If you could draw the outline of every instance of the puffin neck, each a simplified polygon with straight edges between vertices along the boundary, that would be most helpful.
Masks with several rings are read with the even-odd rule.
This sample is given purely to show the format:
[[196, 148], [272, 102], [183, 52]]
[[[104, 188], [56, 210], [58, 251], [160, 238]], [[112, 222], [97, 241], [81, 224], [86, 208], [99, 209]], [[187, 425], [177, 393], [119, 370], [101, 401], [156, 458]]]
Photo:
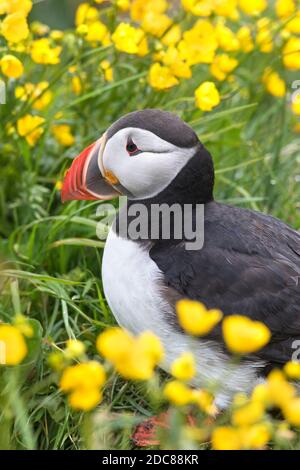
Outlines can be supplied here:
[[170, 184], [161, 192], [155, 196], [147, 199], [131, 200], [128, 201], [128, 206], [137, 202], [150, 206], [153, 204], [168, 204], [170, 205], [175, 203], [183, 205], [186, 204], [204, 204], [213, 201], [214, 171], [212, 158], [210, 154], [200, 142], [194, 155], [182, 169]]

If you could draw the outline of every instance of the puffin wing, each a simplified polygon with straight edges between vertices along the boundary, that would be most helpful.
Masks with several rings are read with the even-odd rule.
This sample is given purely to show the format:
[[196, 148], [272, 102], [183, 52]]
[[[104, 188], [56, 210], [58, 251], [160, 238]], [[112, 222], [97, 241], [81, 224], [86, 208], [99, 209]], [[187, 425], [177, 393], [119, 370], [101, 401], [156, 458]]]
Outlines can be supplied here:
[[[292, 358], [294, 340], [300, 339], [300, 234], [275, 218], [252, 211], [219, 204], [212, 202], [205, 207], [205, 217], [204, 246], [200, 251], [185, 250], [185, 244], [173, 241], [159, 241], [150, 249], [150, 255], [164, 275], [164, 280], [172, 295], [167, 296], [175, 311], [175, 301], [181, 298], [187, 298], [203, 302], [207, 308], [220, 308], [225, 315], [240, 314], [263, 322], [271, 329], [272, 337], [270, 343], [255, 355], [274, 364], [283, 364]], [[218, 324], [209, 337], [223, 343], [221, 327]]]

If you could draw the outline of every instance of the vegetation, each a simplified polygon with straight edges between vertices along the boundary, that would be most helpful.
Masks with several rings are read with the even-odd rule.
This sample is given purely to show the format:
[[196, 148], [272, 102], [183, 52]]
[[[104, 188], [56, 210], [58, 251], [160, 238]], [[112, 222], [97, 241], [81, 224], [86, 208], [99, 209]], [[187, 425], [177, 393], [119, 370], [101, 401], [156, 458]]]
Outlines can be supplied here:
[[[159, 446], [163, 448], [213, 448], [218, 449], [299, 448], [300, 399], [289, 379], [300, 379], [300, 366], [290, 362], [282, 372], [274, 371], [265, 385], [258, 386], [251, 397], [238, 395], [229, 410], [217, 416], [213, 401], [216, 383], [201, 390], [192, 390], [188, 384], [194, 373], [196, 358], [187, 353], [174, 362], [171, 379], [156, 369], [164, 354], [158, 339], [148, 333], [135, 339], [118, 329], [107, 329], [116, 323], [103, 296], [101, 280], [101, 260], [104, 243], [96, 237], [98, 202], [73, 202], [62, 205], [60, 195], [62, 180], [72, 158], [100, 136], [115, 119], [130, 111], [151, 107], [175, 112], [193, 127], [214, 157], [216, 172], [215, 196], [218, 200], [270, 213], [299, 229], [299, 162], [300, 101], [297, 92], [300, 64], [300, 13], [297, 0], [201, 0], [182, 0], [181, 5], [169, 5], [166, 0], [97, 0], [81, 3], [76, 13], [74, 28], [66, 31], [52, 30], [45, 24], [28, 21], [33, 4], [30, 0], [0, 0], [0, 183], [0, 322], [0, 381], [0, 448], [33, 449], [131, 448], [135, 445], [130, 438], [135, 425], [151, 415], [168, 409], [171, 426], [161, 431]], [[251, 332], [245, 341], [247, 352], [256, 350], [267, 342], [269, 336], [263, 324], [245, 325], [245, 319], [236, 316], [224, 328], [224, 337], [235, 361], [245, 352], [236, 341], [236, 332]], [[179, 309], [180, 321], [189, 333], [198, 335], [210, 330], [222, 315], [207, 311], [203, 305], [186, 302]], [[190, 331], [187, 313], [201, 323], [199, 329]], [[186, 422], [187, 411], [194, 413], [196, 425]], [[131, 361], [137, 350], [141, 362]], [[275, 408], [281, 412], [269, 414]]]

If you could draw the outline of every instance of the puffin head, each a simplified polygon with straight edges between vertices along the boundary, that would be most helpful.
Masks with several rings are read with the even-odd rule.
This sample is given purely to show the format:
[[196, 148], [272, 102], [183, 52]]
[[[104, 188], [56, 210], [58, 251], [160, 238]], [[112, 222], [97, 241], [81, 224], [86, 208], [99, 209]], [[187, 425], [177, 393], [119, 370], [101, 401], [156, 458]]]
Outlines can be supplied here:
[[193, 129], [174, 114], [156, 109], [147, 109], [127, 114], [115, 122], [98, 140], [83, 151], [73, 162], [66, 175], [62, 190], [62, 201], [81, 199], [87, 200], [110, 199], [119, 195], [124, 195], [131, 199], [147, 199], [155, 197], [179, 179], [179, 175], [185, 173], [185, 180], [181, 180], [179, 186], [190, 187], [191, 183], [190, 178], [198, 178], [197, 185], [206, 184], [207, 199], [212, 198], [213, 175], [213, 165], [210, 155], [202, 145]]

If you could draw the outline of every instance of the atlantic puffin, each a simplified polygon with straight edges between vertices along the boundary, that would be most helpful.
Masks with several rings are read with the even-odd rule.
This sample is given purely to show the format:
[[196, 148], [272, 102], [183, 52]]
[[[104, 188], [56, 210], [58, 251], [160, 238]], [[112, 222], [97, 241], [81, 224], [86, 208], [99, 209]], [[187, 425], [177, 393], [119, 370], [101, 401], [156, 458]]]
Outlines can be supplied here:
[[[214, 403], [221, 409], [227, 406], [236, 392], [248, 392], [262, 380], [267, 370], [281, 366], [291, 359], [295, 340], [300, 340], [300, 234], [278, 219], [255, 211], [215, 202], [213, 194], [214, 182], [214, 169], [212, 157], [191, 127], [174, 114], [156, 109], [146, 109], [127, 114], [115, 122], [102, 136], [75, 159], [65, 178], [62, 190], [62, 201], [109, 199], [125, 194], [129, 200], [125, 210], [129, 212], [131, 204], [139, 202], [149, 208], [154, 204], [204, 204], [204, 244], [199, 250], [187, 250], [183, 234], [181, 239], [159, 237], [146, 241], [132, 238], [118, 229], [118, 216], [109, 232], [104, 251], [102, 268], [103, 286], [107, 301], [118, 323], [134, 334], [149, 329], [160, 338], [166, 351], [165, 370], [182, 351], [192, 351], [198, 360], [197, 380], [200, 385], [209, 382], [217, 383], [220, 390]], [[182, 297], [200, 301], [208, 308], [218, 308], [226, 315], [238, 313], [263, 322], [268, 326], [272, 334], [269, 344], [256, 353], [248, 356], [239, 364], [233, 364], [224, 344], [220, 324], [208, 336], [197, 339], [186, 335], [178, 323], [175, 305]]]

